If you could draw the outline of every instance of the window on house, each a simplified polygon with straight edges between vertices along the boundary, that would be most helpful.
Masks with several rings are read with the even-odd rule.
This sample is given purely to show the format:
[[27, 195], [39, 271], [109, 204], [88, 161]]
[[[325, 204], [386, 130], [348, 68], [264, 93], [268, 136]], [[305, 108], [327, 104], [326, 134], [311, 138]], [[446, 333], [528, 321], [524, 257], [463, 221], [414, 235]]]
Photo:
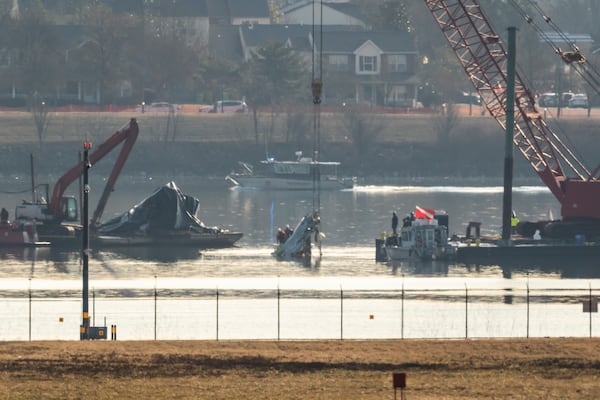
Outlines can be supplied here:
[[407, 72], [407, 62], [406, 55], [390, 55], [386, 58], [388, 58], [388, 62], [389, 72]]
[[360, 56], [359, 59], [359, 71], [362, 72], [377, 72], [377, 57], [375, 56]]
[[330, 67], [331, 66], [332, 71], [348, 71], [348, 56], [346, 55], [330, 55], [328, 58]]

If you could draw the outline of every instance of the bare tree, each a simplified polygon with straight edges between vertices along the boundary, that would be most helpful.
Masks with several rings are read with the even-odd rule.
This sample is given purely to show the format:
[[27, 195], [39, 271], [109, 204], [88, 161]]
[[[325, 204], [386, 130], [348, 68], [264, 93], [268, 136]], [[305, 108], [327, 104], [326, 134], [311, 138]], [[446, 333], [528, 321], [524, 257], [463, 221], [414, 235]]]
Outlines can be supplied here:
[[111, 92], [109, 85], [118, 81], [123, 72], [123, 67], [128, 61], [124, 52], [130, 36], [137, 24], [137, 19], [132, 16], [114, 13], [106, 4], [91, 4], [84, 8], [85, 22], [85, 41], [82, 45], [83, 58], [82, 62], [86, 64], [85, 69], [98, 81], [99, 103], [103, 104], [113, 101], [109, 93], [114, 94], [116, 90]]
[[299, 148], [303, 148], [309, 144], [309, 139], [313, 130], [310, 118], [308, 114], [302, 111], [294, 111], [291, 107], [287, 107], [285, 122], [286, 134], [286, 142], [292, 142]]
[[43, 144], [43, 140], [48, 126], [49, 121], [48, 114], [48, 109], [47, 105], [41, 96], [36, 91], [30, 98], [30, 111], [33, 118], [35, 124], [39, 142], [40, 146]]
[[57, 48], [57, 42], [55, 33], [42, 8], [33, 8], [21, 11], [19, 19], [12, 21], [10, 48], [14, 58], [12, 65], [14, 69], [15, 85], [21, 88], [31, 97], [35, 93], [45, 93], [53, 89], [56, 85], [59, 67], [60, 53]]
[[172, 101], [174, 91], [179, 87], [193, 86], [194, 75], [197, 71], [198, 63], [198, 54], [196, 50], [186, 45], [182, 38], [174, 35], [147, 37], [145, 38], [146, 46], [146, 60], [147, 64], [144, 66], [145, 72], [146, 87], [151, 88], [160, 99]]
[[355, 148], [356, 152], [359, 157], [365, 155], [373, 144], [376, 142], [377, 137], [381, 132], [383, 127], [381, 123], [377, 122], [376, 116], [363, 110], [358, 106], [346, 106], [343, 123], [346, 131], [351, 138]]
[[452, 131], [456, 129], [459, 124], [459, 115], [456, 106], [452, 103], [444, 103], [440, 108], [434, 120], [435, 131], [438, 143], [443, 144], [447, 144], [451, 135]]

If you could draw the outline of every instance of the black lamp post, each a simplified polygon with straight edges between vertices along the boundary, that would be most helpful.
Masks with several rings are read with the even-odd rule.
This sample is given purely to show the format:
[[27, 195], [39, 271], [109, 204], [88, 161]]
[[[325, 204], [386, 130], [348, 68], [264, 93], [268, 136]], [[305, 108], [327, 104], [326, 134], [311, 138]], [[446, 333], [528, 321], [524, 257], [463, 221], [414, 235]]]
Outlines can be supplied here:
[[91, 166], [88, 153], [92, 146], [92, 142], [84, 142], [83, 145], [84, 150], [83, 171], [83, 183], [84, 187], [83, 194], [83, 214], [82, 218], [83, 226], [82, 238], [83, 236], [82, 248], [83, 270], [82, 310], [82, 324], [80, 327], [80, 340], [90, 339], [89, 297], [89, 277], [88, 273], [89, 233], [88, 199], [90, 189], [88, 181], [88, 171]]

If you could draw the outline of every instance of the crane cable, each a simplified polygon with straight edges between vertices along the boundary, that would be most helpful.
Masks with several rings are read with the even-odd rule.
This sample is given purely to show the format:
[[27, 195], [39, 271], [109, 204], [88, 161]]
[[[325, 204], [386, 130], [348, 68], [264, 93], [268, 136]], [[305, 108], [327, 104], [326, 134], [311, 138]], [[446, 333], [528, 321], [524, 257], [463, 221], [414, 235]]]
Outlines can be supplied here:
[[[598, 93], [600, 93], [600, 84], [598, 78], [591, 76], [589, 78], [583, 75], [590, 75], [592, 71], [598, 76], [600, 76], [593, 66], [587, 62], [587, 60], [581, 54], [578, 47], [570, 39], [552, 20], [539, 6], [536, 1], [528, 0], [529, 2], [546, 23], [551, 26], [553, 31], [556, 32], [563, 42], [567, 43], [574, 54], [579, 54], [583, 59], [582, 61], [572, 62], [567, 62], [564, 55], [565, 53], [552, 39], [548, 32], [542, 29], [524, 9], [518, 4], [516, 0], [509, 0], [515, 9], [541, 38], [553, 48], [555, 53], [559, 54], [565, 63], [573, 66], [577, 73]], [[557, 118], [549, 111], [545, 109], [544, 114], [549, 113], [555, 128], [559, 132], [553, 134], [556, 139], [561, 141], [558, 135], [570, 144], [572, 149], [576, 149], [570, 136], [562, 127]], [[589, 65], [591, 70], [586, 74], [577, 66], [585, 65]], [[580, 160], [584, 159], [582, 154], [576, 150], [572, 150]]]
[[[313, 215], [320, 216], [320, 168], [319, 164], [320, 158], [320, 127], [321, 123], [320, 118], [320, 109], [322, 90], [322, 67], [323, 63], [322, 59], [323, 43], [323, 26], [322, 22], [323, 16], [323, 9], [322, 0], [313, 0], [312, 7], [312, 78], [311, 87], [313, 99], [313, 197]], [[318, 49], [316, 49], [316, 24], [315, 24], [317, 9], [315, 4], [318, 1], [320, 5], [319, 27], [320, 26]], [[316, 59], [318, 51], [318, 61]]]
[[598, 94], [600, 94], [600, 72], [591, 64], [587, 60], [578, 47], [554, 22], [551, 17], [546, 14], [536, 2], [538, 1], [528, 0], [528, 2], [544, 21], [557, 35], [560, 41], [567, 44], [568, 49], [562, 49], [550, 35], [547, 30], [542, 29], [526, 11], [520, 6], [516, 0], [510, 0], [513, 6], [524, 19], [538, 34], [542, 39], [552, 47], [556, 54], [560, 56], [565, 63], [572, 67], [591, 88]]

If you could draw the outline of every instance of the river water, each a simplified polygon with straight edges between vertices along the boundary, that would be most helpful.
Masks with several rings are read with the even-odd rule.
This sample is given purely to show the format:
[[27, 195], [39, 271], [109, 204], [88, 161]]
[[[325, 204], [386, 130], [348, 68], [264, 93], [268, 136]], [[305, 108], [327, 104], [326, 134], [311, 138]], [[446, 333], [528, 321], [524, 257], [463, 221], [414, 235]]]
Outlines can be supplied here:
[[[341, 330], [344, 337], [401, 337], [526, 336], [533, 323], [532, 335], [584, 336], [588, 334], [586, 314], [582, 316], [580, 300], [600, 288], [600, 260], [582, 265], [576, 261], [530, 261], [523, 265], [466, 265], [454, 262], [404, 262], [393, 265], [375, 262], [375, 240], [382, 231], [390, 231], [392, 211], [396, 210], [401, 218], [418, 205], [448, 212], [451, 232], [463, 235], [469, 221], [481, 222], [482, 234], [497, 234], [501, 231], [502, 186], [466, 186], [446, 185], [358, 186], [351, 190], [324, 192], [320, 194], [322, 229], [325, 234], [322, 258], [315, 257], [308, 263], [275, 260], [271, 255], [276, 227], [295, 224], [313, 209], [313, 194], [309, 192], [262, 191], [230, 189], [221, 182], [185, 179], [176, 183], [183, 192], [197, 197], [201, 203], [200, 217], [208, 226], [216, 225], [245, 234], [235, 247], [224, 249], [135, 249], [93, 250], [89, 262], [90, 287], [98, 297], [96, 314], [125, 326], [124, 338], [304, 338], [339, 337]], [[76, 339], [81, 289], [81, 258], [78, 251], [63, 251], [51, 248], [35, 249], [0, 249], [0, 302], [4, 302], [0, 317], [5, 323], [0, 325], [0, 339], [53, 338]], [[522, 221], [547, 220], [549, 212], [559, 216], [558, 204], [544, 186], [515, 186], [513, 196], [513, 207]], [[107, 220], [141, 201], [165, 181], [122, 178], [110, 199], [103, 218]], [[485, 328], [469, 328], [465, 333], [462, 320], [473, 311], [465, 311], [464, 298], [471, 296], [500, 309], [500, 322], [488, 323]], [[380, 319], [364, 308], [379, 302], [378, 314], [398, 314], [398, 297], [410, 294], [418, 326], [400, 325], [398, 321], [373, 328]], [[191, 329], [174, 316], [185, 308], [197, 309], [196, 315], [212, 315], [215, 303], [221, 315]], [[324, 331], [305, 328], [316, 323], [305, 315], [308, 309], [316, 312], [329, 307], [333, 309], [335, 324], [328, 315], [318, 326], [331, 325]], [[529, 306], [530, 290], [535, 290], [538, 305], [544, 303], [538, 322], [530, 321]], [[576, 331], [568, 329], [563, 314], [566, 303], [576, 315]], [[4, 194], [1, 205], [15, 204], [30, 194]], [[351, 324], [352, 312], [370, 315], [366, 326]], [[444, 320], [423, 321], [421, 313], [437, 313], [446, 308]], [[101, 191], [101, 182], [92, 182], [91, 206]], [[57, 315], [69, 315], [70, 329], [56, 323]], [[514, 322], [514, 312], [524, 315], [527, 306], [527, 322]], [[356, 311], [352, 305], [341, 306], [339, 301], [354, 296]], [[278, 315], [277, 322], [261, 314], [265, 309]], [[27, 293], [32, 293], [34, 308], [27, 311]], [[42, 335], [36, 327], [45, 325], [54, 327]], [[279, 316], [282, 292], [287, 311]], [[157, 296], [169, 300], [157, 308]], [[351, 317], [340, 312], [343, 322], [337, 314], [340, 307]], [[237, 302], [246, 299], [244, 311]], [[307, 306], [308, 298], [320, 300]], [[551, 323], [540, 316], [552, 315]], [[139, 308], [145, 310], [138, 321]], [[237, 326], [246, 319], [244, 329]], [[269, 329], [259, 329], [264, 323]]]

